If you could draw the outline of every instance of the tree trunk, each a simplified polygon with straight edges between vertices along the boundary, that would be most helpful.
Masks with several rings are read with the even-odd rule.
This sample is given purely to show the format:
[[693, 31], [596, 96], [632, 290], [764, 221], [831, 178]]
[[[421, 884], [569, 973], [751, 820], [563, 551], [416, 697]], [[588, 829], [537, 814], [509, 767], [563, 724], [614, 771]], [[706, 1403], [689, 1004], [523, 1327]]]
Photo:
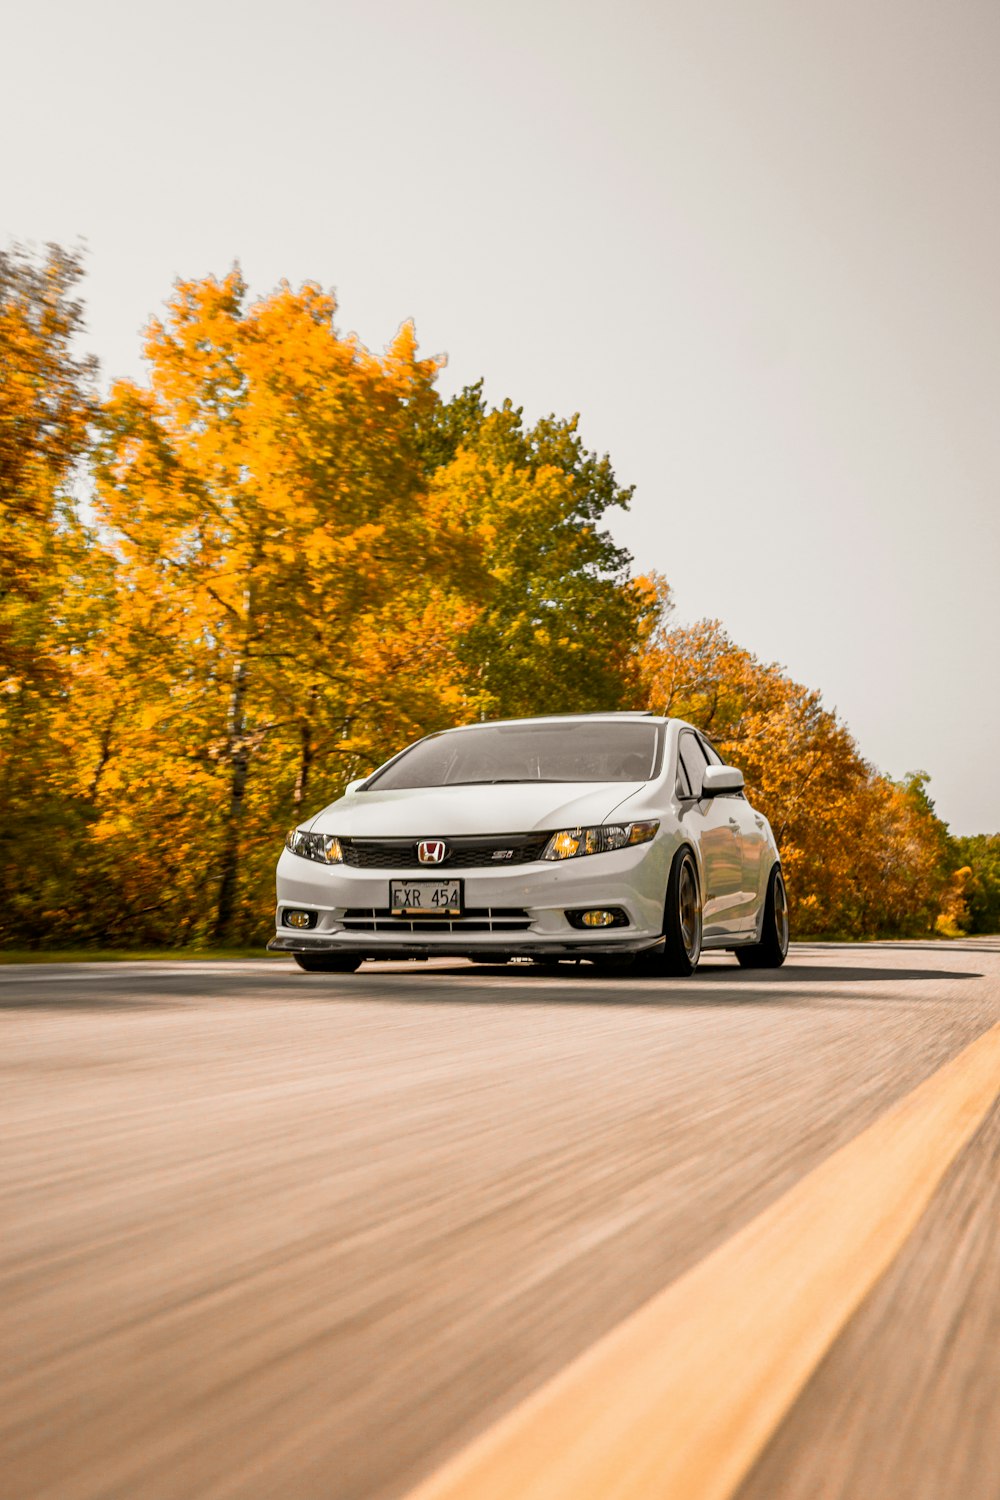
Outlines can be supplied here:
[[224, 824], [224, 839], [221, 861], [221, 872], [212, 938], [215, 943], [224, 943], [230, 936], [235, 909], [240, 860], [240, 840], [250, 756], [246, 732], [246, 701], [249, 673], [245, 649], [234, 667], [228, 719], [229, 766], [230, 773], [229, 803]]
[[316, 749], [312, 734], [313, 716], [318, 695], [315, 687], [311, 687], [308, 696], [308, 708], [303, 718], [299, 720], [300, 755], [293, 795], [294, 814], [296, 823], [300, 820], [302, 809], [308, 788], [311, 770], [315, 757]]
[[294, 816], [296, 823], [300, 820], [315, 753], [311, 732], [311, 721], [305, 720], [299, 724], [300, 744], [299, 761], [293, 795]]
[[111, 746], [112, 734], [118, 711], [114, 709], [106, 722], [101, 735], [99, 754], [88, 792], [88, 800], [92, 802], [96, 801], [103, 773], [111, 757]]

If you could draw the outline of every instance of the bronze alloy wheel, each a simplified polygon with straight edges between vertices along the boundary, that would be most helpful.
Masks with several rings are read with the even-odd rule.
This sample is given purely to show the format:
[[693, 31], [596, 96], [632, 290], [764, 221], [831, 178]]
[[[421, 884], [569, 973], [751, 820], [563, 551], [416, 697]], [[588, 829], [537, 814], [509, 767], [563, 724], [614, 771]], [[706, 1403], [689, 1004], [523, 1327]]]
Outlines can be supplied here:
[[686, 855], [682, 864], [678, 887], [678, 913], [681, 938], [686, 956], [693, 967], [700, 957], [702, 938], [702, 913], [697, 878], [690, 855]]
[[773, 897], [773, 914], [775, 937], [778, 950], [783, 956], [787, 953], [789, 942], [789, 923], [787, 899], [787, 895], [782, 875], [779, 870], [774, 880]]
[[784, 963], [789, 948], [789, 920], [787, 894], [780, 866], [774, 864], [769, 875], [761, 926], [761, 936], [759, 941], [736, 949], [736, 957], [742, 968], [778, 968]]
[[689, 847], [682, 847], [674, 856], [667, 887], [664, 912], [662, 948], [657, 956], [640, 965], [640, 972], [651, 972], [687, 978], [693, 973], [702, 952], [702, 904], [699, 878], [693, 853]]

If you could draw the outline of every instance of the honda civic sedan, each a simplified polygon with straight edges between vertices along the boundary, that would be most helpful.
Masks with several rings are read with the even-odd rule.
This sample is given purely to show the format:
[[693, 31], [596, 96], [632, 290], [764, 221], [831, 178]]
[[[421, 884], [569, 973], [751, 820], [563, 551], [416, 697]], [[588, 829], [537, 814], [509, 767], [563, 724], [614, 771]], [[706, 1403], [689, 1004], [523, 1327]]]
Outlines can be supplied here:
[[786, 895], [777, 846], [767, 820], [746, 801], [742, 772], [724, 764], [704, 735], [684, 721], [637, 713], [605, 713], [480, 723], [429, 735], [406, 748], [288, 835], [277, 868], [276, 934], [268, 948], [289, 953], [304, 970], [350, 972], [366, 959], [458, 958], [501, 963], [517, 958], [546, 963], [586, 960], [627, 972], [689, 975], [705, 950], [733, 950], [742, 966], [776, 967], [785, 960], [789, 935]]

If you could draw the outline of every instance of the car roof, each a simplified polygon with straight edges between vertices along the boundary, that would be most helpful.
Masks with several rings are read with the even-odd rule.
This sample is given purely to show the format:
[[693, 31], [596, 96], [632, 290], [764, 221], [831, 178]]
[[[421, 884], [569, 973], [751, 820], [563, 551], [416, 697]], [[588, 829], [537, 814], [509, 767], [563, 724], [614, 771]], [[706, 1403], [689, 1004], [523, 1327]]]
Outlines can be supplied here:
[[661, 724], [669, 722], [667, 718], [654, 714], [649, 710], [624, 710], [540, 715], [506, 719], [486, 720], [455, 726], [451, 729], [440, 732], [448, 733], [471, 729], [495, 727], [499, 725], [506, 726], [581, 721], [647, 720], [651, 722]]

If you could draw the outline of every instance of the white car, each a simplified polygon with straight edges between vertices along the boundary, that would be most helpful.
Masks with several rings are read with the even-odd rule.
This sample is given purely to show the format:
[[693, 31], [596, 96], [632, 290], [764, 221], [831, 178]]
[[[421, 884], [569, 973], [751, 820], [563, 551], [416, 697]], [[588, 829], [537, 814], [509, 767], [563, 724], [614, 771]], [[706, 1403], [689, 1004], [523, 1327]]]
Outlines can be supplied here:
[[683, 721], [639, 713], [604, 713], [480, 723], [433, 734], [408, 747], [289, 835], [277, 868], [276, 935], [268, 948], [290, 953], [304, 970], [351, 972], [365, 959], [460, 957], [496, 962], [525, 957], [544, 963], [582, 959], [638, 972], [689, 975], [704, 950], [733, 950], [743, 966], [777, 967], [789, 947], [787, 904], [779, 854], [769, 823], [746, 802], [741, 771], [725, 766], [701, 732]]

